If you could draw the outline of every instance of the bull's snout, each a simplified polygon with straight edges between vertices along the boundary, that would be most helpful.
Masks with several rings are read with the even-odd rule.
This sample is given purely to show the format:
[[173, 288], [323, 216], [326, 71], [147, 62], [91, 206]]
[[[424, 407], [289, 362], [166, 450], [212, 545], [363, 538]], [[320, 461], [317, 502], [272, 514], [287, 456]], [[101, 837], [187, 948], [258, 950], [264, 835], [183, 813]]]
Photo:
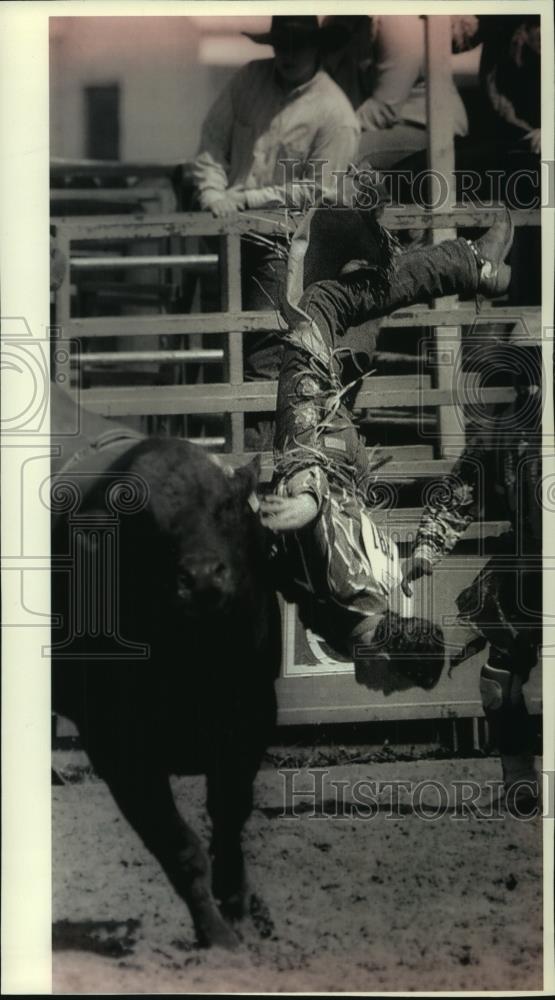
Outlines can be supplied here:
[[221, 606], [229, 592], [230, 571], [224, 562], [213, 559], [188, 560], [186, 566], [181, 567], [178, 577], [178, 595], [181, 600], [197, 605]]

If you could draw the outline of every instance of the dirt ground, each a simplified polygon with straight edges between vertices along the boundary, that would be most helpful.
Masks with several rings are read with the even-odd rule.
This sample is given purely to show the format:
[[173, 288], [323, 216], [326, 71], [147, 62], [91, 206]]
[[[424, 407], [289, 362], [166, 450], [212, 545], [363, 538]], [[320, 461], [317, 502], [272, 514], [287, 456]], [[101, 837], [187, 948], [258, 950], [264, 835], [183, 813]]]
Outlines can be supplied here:
[[[499, 763], [494, 757], [482, 760], [412, 761], [347, 765], [326, 769], [322, 816], [312, 817], [312, 799], [296, 797], [297, 818], [282, 817], [285, 780], [274, 767], [260, 771], [255, 792], [256, 807], [243, 836], [255, 902], [241, 929], [242, 948], [234, 953], [200, 950], [194, 946], [190, 917], [151, 857], [117, 811], [102, 782], [90, 777], [53, 788], [54, 848], [54, 888], [53, 991], [58, 994], [101, 993], [311, 992], [540, 990], [542, 986], [542, 910], [541, 821], [475, 817], [459, 807], [452, 782], [471, 778], [482, 782], [499, 779]], [[356, 780], [397, 781], [422, 782], [418, 796], [401, 790], [393, 807], [390, 791], [381, 792], [369, 818], [355, 818], [337, 805], [342, 780], [349, 800]], [[205, 839], [209, 831], [203, 811], [204, 781], [200, 778], [179, 778], [174, 783], [178, 804]], [[314, 790], [315, 775], [304, 769], [289, 777], [289, 788]], [[439, 780], [448, 790], [444, 799], [428, 783]], [[432, 819], [439, 802], [442, 816]]]

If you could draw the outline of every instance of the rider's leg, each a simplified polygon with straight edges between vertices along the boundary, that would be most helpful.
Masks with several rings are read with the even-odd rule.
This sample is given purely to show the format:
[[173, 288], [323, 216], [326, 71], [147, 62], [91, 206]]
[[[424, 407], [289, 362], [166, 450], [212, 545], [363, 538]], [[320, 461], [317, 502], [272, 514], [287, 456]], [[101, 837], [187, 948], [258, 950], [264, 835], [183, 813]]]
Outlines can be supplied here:
[[348, 273], [336, 280], [317, 281], [304, 292], [296, 307], [283, 300], [282, 307], [291, 329], [286, 339], [325, 360], [329, 359], [329, 351], [337, 346], [337, 339], [349, 329], [369, 320], [385, 316], [397, 309], [454, 294], [467, 298], [481, 291], [487, 294], [497, 294], [508, 282], [510, 271], [503, 261], [510, 248], [512, 237], [512, 223], [508, 216], [493, 225], [482, 238], [474, 243], [461, 239], [445, 241], [437, 245], [406, 252], [395, 257], [386, 278], [374, 270], [361, 268]]

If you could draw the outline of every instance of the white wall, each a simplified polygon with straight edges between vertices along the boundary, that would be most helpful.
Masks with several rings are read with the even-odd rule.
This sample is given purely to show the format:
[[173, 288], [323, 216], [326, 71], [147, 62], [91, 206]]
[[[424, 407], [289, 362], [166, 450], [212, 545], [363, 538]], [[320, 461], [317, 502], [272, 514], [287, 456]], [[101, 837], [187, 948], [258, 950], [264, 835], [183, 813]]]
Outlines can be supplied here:
[[196, 151], [202, 121], [210, 105], [240, 63], [272, 53], [266, 47], [258, 46], [240, 35], [241, 30], [265, 30], [269, 18], [119, 17], [70, 17], [51, 19], [51, 156], [77, 158], [85, 156], [85, 120], [84, 87], [119, 83], [121, 90], [121, 160], [179, 162], [192, 158]]

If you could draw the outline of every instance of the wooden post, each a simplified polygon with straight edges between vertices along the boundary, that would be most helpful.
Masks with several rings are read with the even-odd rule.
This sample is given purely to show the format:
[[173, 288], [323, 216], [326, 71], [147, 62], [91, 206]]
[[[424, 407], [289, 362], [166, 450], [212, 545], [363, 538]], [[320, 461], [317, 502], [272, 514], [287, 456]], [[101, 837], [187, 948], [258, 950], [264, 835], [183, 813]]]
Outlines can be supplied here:
[[[229, 235], [223, 236], [224, 250], [222, 256], [221, 276], [222, 284], [222, 308], [228, 312], [240, 312], [242, 305], [241, 282], [241, 244], [239, 235]], [[240, 385], [243, 381], [243, 333], [240, 329], [228, 333], [228, 348], [227, 377], [230, 385]], [[240, 412], [235, 412], [230, 415], [229, 422], [231, 431], [230, 452], [235, 453], [244, 452], [244, 414]]]
[[[447, 193], [447, 203], [442, 207], [445, 212], [456, 205], [456, 195], [453, 175], [455, 167], [452, 103], [452, 76], [450, 64], [451, 54], [451, 32], [449, 16], [426, 16], [426, 74], [427, 86], [426, 90], [428, 157], [428, 170], [437, 172], [441, 178], [441, 185]], [[433, 230], [434, 243], [454, 236], [454, 230]]]
[[458, 731], [456, 718], [451, 718], [451, 724], [452, 746], [453, 753], [458, 753], [459, 749]]
[[[426, 49], [428, 169], [440, 178], [437, 184], [430, 173], [430, 201], [437, 210], [448, 210], [456, 206], [456, 190], [454, 173], [455, 159], [451, 96], [452, 92], [450, 17], [433, 15], [426, 18]], [[461, 340], [461, 328], [454, 326], [435, 328], [437, 351], [437, 386], [442, 389], [450, 389], [455, 379], [457, 366], [460, 362]], [[451, 405], [439, 407], [440, 449], [442, 457], [459, 455], [464, 447], [464, 416], [461, 408]], [[432, 242], [437, 243], [447, 239], [456, 238], [456, 229], [431, 229]], [[441, 300], [441, 307], [456, 309], [458, 300], [454, 296]], [[445, 197], [447, 203], [436, 205], [439, 196], [436, 191]]]

